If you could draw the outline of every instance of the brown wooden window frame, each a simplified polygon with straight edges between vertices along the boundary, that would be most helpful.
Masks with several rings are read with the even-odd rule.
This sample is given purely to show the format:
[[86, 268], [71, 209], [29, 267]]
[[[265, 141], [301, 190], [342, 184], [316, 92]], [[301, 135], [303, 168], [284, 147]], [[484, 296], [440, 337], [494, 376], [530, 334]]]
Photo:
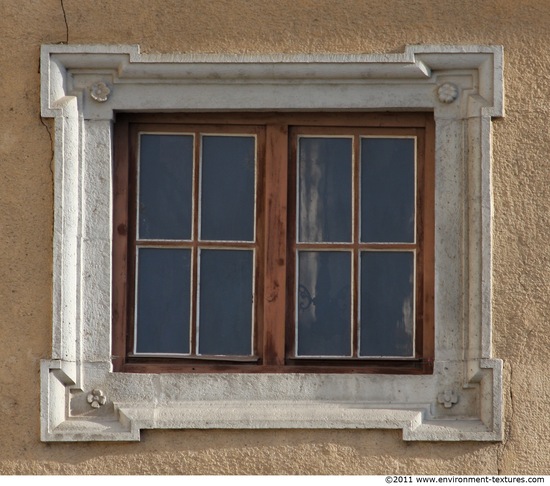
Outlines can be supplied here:
[[[113, 296], [113, 365], [115, 371], [155, 373], [160, 372], [237, 372], [241, 373], [268, 372], [373, 373], [427, 374], [433, 372], [434, 342], [434, 123], [433, 113], [237, 113], [141, 114], [117, 113], [114, 134]], [[140, 132], [187, 133], [253, 133], [257, 136], [256, 223], [256, 242], [246, 247], [255, 248], [255, 306], [254, 352], [252, 357], [145, 357], [133, 355], [133, 324], [135, 295], [134, 274], [136, 246], [136, 180], [137, 140]], [[381, 245], [385, 248], [413, 250], [416, 254], [416, 287], [414, 358], [360, 358], [316, 359], [294, 356], [295, 265], [296, 171], [296, 141], [298, 134], [339, 134], [352, 133], [356, 141], [362, 135], [403, 136], [416, 136], [417, 164], [416, 213], [416, 239], [414, 245]], [[353, 244], [336, 246], [351, 249], [357, 262], [360, 249], [377, 249], [380, 245], [360, 244], [355, 237]], [[182, 245], [196, 254], [199, 245], [196, 237], [197, 215], [196, 210], [193, 242]], [[354, 350], [357, 349], [357, 312], [354, 310], [353, 329]], [[192, 280], [193, 292], [191, 301], [196, 302], [196, 268]], [[195, 173], [194, 182], [195, 204], [198, 192], [198, 178]], [[195, 326], [196, 309], [192, 313], [191, 326]], [[357, 268], [355, 263], [354, 280], [357, 289]], [[356, 216], [358, 202], [355, 196], [354, 201]]]

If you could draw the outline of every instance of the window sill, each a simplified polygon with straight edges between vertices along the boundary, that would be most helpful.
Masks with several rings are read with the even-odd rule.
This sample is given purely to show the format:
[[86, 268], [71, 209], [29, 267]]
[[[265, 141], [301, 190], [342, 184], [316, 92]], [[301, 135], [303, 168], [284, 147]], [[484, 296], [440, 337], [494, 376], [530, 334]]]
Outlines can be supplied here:
[[350, 373], [365, 374], [433, 374], [433, 361], [425, 362], [419, 359], [413, 360], [409, 359], [397, 360], [363, 360], [359, 361], [347, 360], [341, 360], [332, 364], [321, 361], [299, 359], [289, 360], [283, 365], [256, 365], [251, 363], [219, 362], [206, 363], [198, 360], [186, 359], [180, 361], [167, 359], [148, 360], [130, 359], [114, 371], [133, 373], [213, 373], [217, 372], [251, 374], [263, 373], [267, 374], [288, 373], [307, 373], [330, 374]]
[[464, 440], [499, 440], [499, 436], [491, 432], [480, 420], [427, 421], [423, 418], [429, 413], [429, 406], [411, 404], [404, 410], [397, 408], [371, 408], [355, 403], [302, 402], [298, 405], [293, 402], [225, 402], [223, 406], [216, 402], [203, 402], [199, 408], [195, 402], [181, 403], [176, 407], [164, 407], [159, 411], [142, 407], [136, 408], [120, 406], [117, 411], [120, 421], [109, 421], [98, 419], [79, 420], [72, 418], [59, 425], [55, 430], [56, 435], [66, 441], [81, 441], [92, 436], [93, 440], [110, 441], [133, 441], [140, 440], [140, 429], [325, 429], [402, 429], [404, 440], [440, 441], [445, 440], [453, 441]]
[[[73, 414], [50, 431], [47, 439], [51, 441], [104, 441], [109, 440], [122, 441], [139, 440], [142, 429], [402, 429], [404, 440], [499, 440], [501, 436], [480, 418], [458, 415], [451, 417], [434, 417], [433, 403], [421, 400], [434, 393], [431, 376], [399, 376], [308, 374], [293, 373], [281, 375], [266, 374], [134, 375], [113, 373], [106, 384], [106, 395], [117, 394], [119, 400], [95, 415], [89, 413], [80, 392], [73, 393]], [[152, 390], [162, 390], [151, 397], [142, 396], [139, 401], [134, 390]], [[499, 364], [495, 360], [483, 363], [489, 371], [500, 373]], [[385, 397], [397, 391], [395, 403], [386, 403]], [[110, 384], [118, 388], [116, 392], [110, 389]], [[419, 392], [411, 396], [412, 387]], [[75, 408], [82, 408], [80, 415]]]

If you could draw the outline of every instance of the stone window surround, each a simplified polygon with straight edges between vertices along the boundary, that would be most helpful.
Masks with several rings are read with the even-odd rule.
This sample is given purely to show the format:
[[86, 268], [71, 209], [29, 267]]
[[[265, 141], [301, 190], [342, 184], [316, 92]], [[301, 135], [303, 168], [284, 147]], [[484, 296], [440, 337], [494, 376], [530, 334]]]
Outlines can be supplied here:
[[[139, 441], [141, 429], [281, 428], [402, 429], [404, 440], [502, 440], [502, 361], [492, 356], [491, 339], [491, 118], [503, 116], [503, 49], [498, 46], [408, 46], [402, 54], [362, 55], [173, 55], [141, 54], [138, 46], [44, 45], [41, 52], [41, 116], [55, 119], [54, 163], [53, 316], [52, 357], [41, 362], [41, 437], [43, 441]], [[435, 361], [433, 375], [349, 374], [175, 374], [112, 373], [111, 357], [112, 133], [117, 111], [155, 112], [178, 111], [263, 111], [284, 111], [434, 111], [436, 131]]]

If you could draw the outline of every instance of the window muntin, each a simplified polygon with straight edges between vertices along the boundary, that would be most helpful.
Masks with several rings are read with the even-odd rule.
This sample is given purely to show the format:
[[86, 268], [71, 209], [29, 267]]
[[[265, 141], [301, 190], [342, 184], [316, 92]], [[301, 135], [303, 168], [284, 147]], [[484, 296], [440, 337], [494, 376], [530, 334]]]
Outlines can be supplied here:
[[[369, 115], [361, 115], [350, 123], [332, 126], [330, 116], [317, 117], [322, 122], [300, 126], [300, 115], [287, 116], [282, 124], [254, 114], [255, 127], [238, 125], [228, 117], [219, 117], [223, 122], [209, 125], [129, 123], [133, 134], [169, 131], [172, 136], [194, 135], [193, 204], [193, 240], [147, 241], [137, 243], [189, 250], [191, 265], [190, 344], [180, 353], [140, 353], [133, 349], [135, 337], [128, 332], [126, 364], [129, 371], [133, 364], [145, 364], [138, 370], [154, 370], [154, 363], [161, 363], [169, 371], [201, 370], [252, 371], [306, 371], [310, 365], [317, 371], [355, 368], [364, 371], [430, 372], [433, 343], [433, 323], [425, 324], [421, 314], [424, 300], [428, 299], [422, 280], [423, 271], [416, 271], [422, 264], [422, 239], [415, 241], [416, 236], [404, 238], [405, 242], [386, 241], [364, 242], [361, 223], [365, 141], [403, 140], [413, 146], [413, 189], [408, 191], [409, 211], [413, 199], [412, 217], [417, 225], [423, 222], [422, 192], [426, 190], [423, 183], [416, 186], [416, 179], [422, 175], [425, 132], [431, 116], [403, 115], [403, 127], [392, 118], [391, 127], [369, 127]], [[250, 236], [222, 236], [210, 234], [211, 240], [202, 240], [202, 148], [204, 138], [247, 137], [254, 132], [257, 142], [254, 215], [255, 241], [246, 241]], [[326, 218], [319, 209], [314, 217], [299, 195], [309, 183], [300, 182], [298, 155], [300, 139], [310, 144], [309, 151], [318, 142], [343, 145], [348, 158], [347, 169], [329, 169], [349, 186], [342, 189], [342, 183], [328, 189], [328, 193], [343, 192], [336, 196], [337, 208]], [[238, 292], [229, 285], [230, 278], [216, 290], [214, 278], [201, 277], [202, 256], [215, 260], [223, 257], [222, 250], [226, 258], [248, 252], [254, 256], [245, 258], [252, 274], [244, 283], [253, 290], [251, 313], [236, 312], [233, 326], [241, 337], [228, 346], [218, 325], [222, 316], [233, 312], [229, 309], [215, 313], [217, 307], [223, 309], [223, 298], [216, 300], [219, 295], [235, 292], [227, 301], [239, 301]], [[362, 306], [361, 289], [378, 287], [364, 269], [380, 260], [408, 260], [396, 274], [404, 281], [401, 291], [392, 292], [402, 300], [394, 308], [402, 308], [401, 331], [385, 332], [387, 339], [378, 338], [385, 323], [373, 322], [365, 316], [366, 302]], [[285, 320], [273, 317], [272, 302], [264, 301], [264, 288], [272, 284], [269, 258], [262, 241], [282, 237], [272, 231], [273, 224], [265, 219], [264, 210], [269, 212], [269, 185], [281, 194], [288, 192], [288, 212], [282, 238], [288, 247], [286, 263], [286, 306], [277, 312], [286, 316]], [[315, 260], [321, 260], [336, 276], [338, 290], [329, 289], [327, 295], [334, 305], [317, 335], [304, 333], [304, 319], [298, 317], [298, 308], [305, 307], [322, 298], [311, 294], [298, 282], [301, 274], [311, 268]], [[284, 137], [290, 148], [285, 163], [289, 165], [288, 176], [274, 182], [262, 169], [273, 164], [264, 141], [266, 132]], [[314, 218], [325, 218], [322, 232], [312, 232]], [[205, 285], [205, 296], [218, 304], [210, 305], [200, 300], [201, 285]], [[309, 229], [300, 230], [300, 216], [307, 214]], [[246, 328], [250, 337], [244, 346], [243, 332]], [[135, 277], [129, 267], [128, 276], [130, 283]], [[330, 158], [325, 157], [324, 166], [331, 166]], [[341, 218], [341, 211], [346, 211], [349, 217]], [[245, 116], [235, 116], [240, 124]], [[135, 311], [127, 309], [128, 316]]]

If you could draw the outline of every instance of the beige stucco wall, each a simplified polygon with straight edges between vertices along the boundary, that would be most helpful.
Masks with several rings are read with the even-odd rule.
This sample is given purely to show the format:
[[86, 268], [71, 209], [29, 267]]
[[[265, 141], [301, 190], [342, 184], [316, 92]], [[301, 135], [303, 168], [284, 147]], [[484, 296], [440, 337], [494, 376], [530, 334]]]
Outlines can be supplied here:
[[[550, 343], [550, 138], [548, 132], [550, 53], [548, 49], [549, 0], [136, 0], [0, 0], [0, 305], [0, 474], [66, 473], [73, 474], [287, 474], [405, 474], [550, 474], [550, 381], [547, 362]], [[143, 431], [140, 443], [104, 444], [44, 444], [39, 441], [39, 360], [50, 356], [51, 340], [52, 202], [51, 120], [41, 120], [39, 112], [39, 47], [42, 43], [140, 43], [144, 52], [273, 53], [331, 52], [342, 53], [402, 52], [406, 44], [499, 44], [505, 48], [506, 118], [493, 122], [494, 246], [494, 354], [505, 362], [505, 441], [501, 443], [404, 443], [398, 431]]]

